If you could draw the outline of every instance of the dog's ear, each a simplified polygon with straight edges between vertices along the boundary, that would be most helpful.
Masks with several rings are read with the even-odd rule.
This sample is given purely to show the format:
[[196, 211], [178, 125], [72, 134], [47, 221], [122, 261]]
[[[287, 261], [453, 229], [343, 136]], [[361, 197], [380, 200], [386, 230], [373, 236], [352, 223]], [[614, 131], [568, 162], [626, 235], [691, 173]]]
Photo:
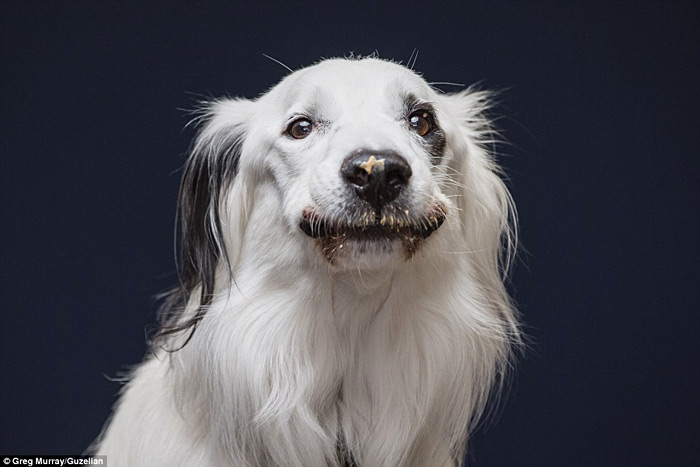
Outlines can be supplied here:
[[[179, 240], [179, 264], [180, 286], [170, 293], [161, 308], [161, 327], [155, 339], [192, 328], [191, 333], [203, 316], [215, 293], [216, 281], [224, 270], [231, 270], [231, 249], [236, 247], [231, 240], [229, 229], [236, 230], [229, 225], [222, 227], [222, 217], [228, 220], [229, 198], [236, 183], [248, 124], [252, 114], [254, 102], [242, 99], [224, 99], [206, 104], [198, 121], [201, 128], [194, 142], [185, 166], [179, 191], [177, 217]], [[188, 302], [195, 311], [183, 313]]]
[[449, 161], [451, 176], [459, 178], [457, 185], [459, 192], [457, 198], [461, 226], [463, 230], [466, 247], [484, 291], [488, 292], [490, 301], [504, 320], [511, 325], [513, 334], [517, 336], [516, 322], [511, 304], [503, 282], [514, 255], [517, 243], [517, 216], [511, 196], [502, 179], [504, 175], [490, 151], [498, 139], [498, 134], [493, 128], [487, 114], [491, 106], [492, 93], [468, 89], [461, 92], [444, 96], [452, 127], [447, 133], [453, 136], [450, 142], [453, 152], [453, 159]]

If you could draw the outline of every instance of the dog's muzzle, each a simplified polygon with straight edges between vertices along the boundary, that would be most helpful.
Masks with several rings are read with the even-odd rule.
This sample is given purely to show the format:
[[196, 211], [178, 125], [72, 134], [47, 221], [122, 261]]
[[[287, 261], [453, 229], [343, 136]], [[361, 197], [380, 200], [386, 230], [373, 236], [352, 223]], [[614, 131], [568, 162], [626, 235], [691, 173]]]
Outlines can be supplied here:
[[332, 261], [346, 243], [353, 241], [388, 246], [392, 240], [400, 240], [407, 258], [411, 257], [421, 242], [439, 228], [445, 220], [447, 210], [443, 203], [437, 202], [425, 212], [413, 212], [402, 193], [406, 190], [412, 173], [411, 167], [403, 157], [394, 153], [377, 151], [360, 151], [355, 152], [345, 159], [340, 170], [342, 178], [354, 199], [349, 201], [343, 212], [327, 213], [316, 207], [308, 206], [303, 210], [299, 225], [307, 235], [318, 240], [327, 258]]

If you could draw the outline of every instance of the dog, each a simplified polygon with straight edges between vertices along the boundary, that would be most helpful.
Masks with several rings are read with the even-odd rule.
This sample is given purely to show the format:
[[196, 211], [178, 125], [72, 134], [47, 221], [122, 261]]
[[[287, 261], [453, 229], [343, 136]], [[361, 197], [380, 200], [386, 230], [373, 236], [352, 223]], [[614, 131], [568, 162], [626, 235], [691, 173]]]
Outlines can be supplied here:
[[179, 197], [181, 285], [166, 300], [161, 326], [149, 356], [129, 376], [112, 415], [95, 444], [96, 454], [106, 455], [110, 466], [355, 466], [362, 467], [463, 465], [468, 439], [490, 396], [500, 388], [520, 339], [518, 318], [503, 282], [515, 246], [513, 202], [489, 149], [494, 133], [486, 116], [490, 94], [469, 88], [452, 94], [441, 93], [410, 69], [394, 62], [369, 57], [329, 59], [292, 73], [258, 99], [225, 98], [207, 103], [198, 119], [201, 126], [185, 166]]

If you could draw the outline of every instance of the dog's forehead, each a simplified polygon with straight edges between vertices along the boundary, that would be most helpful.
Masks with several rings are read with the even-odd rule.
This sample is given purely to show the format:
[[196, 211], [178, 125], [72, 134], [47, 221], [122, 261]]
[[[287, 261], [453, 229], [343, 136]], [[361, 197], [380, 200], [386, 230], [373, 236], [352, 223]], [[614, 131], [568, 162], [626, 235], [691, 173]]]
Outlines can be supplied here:
[[287, 109], [297, 106], [332, 107], [347, 104], [359, 108], [365, 105], [398, 106], [409, 96], [424, 100], [430, 100], [432, 89], [422, 78], [412, 71], [396, 63], [375, 59], [330, 59], [298, 71], [288, 76], [270, 91], [270, 95]]

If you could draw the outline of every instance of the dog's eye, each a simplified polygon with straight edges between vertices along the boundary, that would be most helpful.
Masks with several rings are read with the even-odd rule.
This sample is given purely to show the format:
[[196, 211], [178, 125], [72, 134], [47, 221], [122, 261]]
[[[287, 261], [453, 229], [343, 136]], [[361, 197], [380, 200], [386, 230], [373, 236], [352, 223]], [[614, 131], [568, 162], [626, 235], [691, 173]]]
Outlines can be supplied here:
[[432, 115], [428, 111], [424, 110], [419, 110], [409, 115], [409, 123], [411, 128], [422, 137], [426, 136], [434, 127]]
[[288, 134], [295, 139], [302, 139], [307, 137], [311, 132], [313, 128], [313, 125], [311, 121], [305, 118], [299, 118], [291, 123], [288, 128], [287, 131]]

